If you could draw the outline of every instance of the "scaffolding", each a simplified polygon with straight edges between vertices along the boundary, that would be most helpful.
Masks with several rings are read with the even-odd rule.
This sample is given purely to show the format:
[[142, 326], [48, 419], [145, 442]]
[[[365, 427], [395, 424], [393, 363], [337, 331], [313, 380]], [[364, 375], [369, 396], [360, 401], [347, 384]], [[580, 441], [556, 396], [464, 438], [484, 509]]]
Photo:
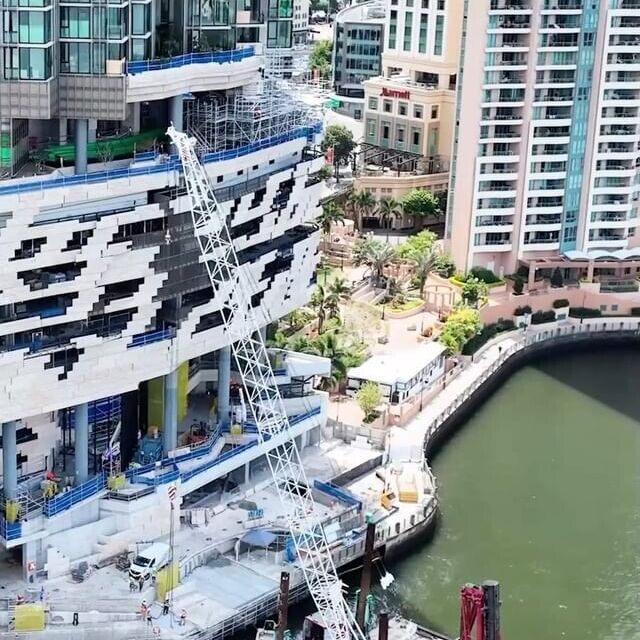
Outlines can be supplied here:
[[230, 95], [212, 94], [186, 102], [185, 123], [188, 134], [196, 139], [198, 153], [213, 153], [231, 150], [289, 133], [298, 128], [314, 125], [322, 119], [318, 108], [309, 105], [295, 97], [296, 92], [286, 80], [292, 67], [292, 49], [268, 49], [265, 55], [265, 65], [263, 76], [258, 82], [244, 87], [242, 92]]

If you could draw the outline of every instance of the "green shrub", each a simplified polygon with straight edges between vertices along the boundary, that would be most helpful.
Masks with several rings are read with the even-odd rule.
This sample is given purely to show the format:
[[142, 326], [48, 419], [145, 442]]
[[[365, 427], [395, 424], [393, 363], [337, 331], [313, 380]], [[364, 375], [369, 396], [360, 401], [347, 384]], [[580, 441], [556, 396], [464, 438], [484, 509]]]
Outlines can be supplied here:
[[509, 319], [503, 319], [501, 318], [495, 323], [484, 326], [480, 333], [468, 340], [463, 347], [462, 352], [463, 355], [470, 355], [476, 352], [490, 340], [500, 333], [516, 329], [514, 322]]
[[434, 263], [434, 271], [439, 275], [443, 277], [447, 278], [451, 276], [455, 273], [455, 265], [450, 255], [446, 253], [442, 253], [438, 252], [435, 256]]
[[640, 307], [632, 307], [631, 310], [631, 315], [636, 317], [640, 316]]
[[502, 281], [492, 270], [479, 266], [471, 267], [470, 273], [474, 276], [479, 280], [487, 284], [493, 284], [498, 283]]
[[531, 324], [542, 324], [555, 321], [555, 313], [551, 310], [547, 311], [538, 311], [532, 314], [531, 320]]
[[562, 274], [559, 268], [557, 266], [553, 271], [551, 275], [550, 282], [551, 286], [555, 288], [559, 288], [563, 286], [564, 282]]
[[520, 306], [515, 309], [514, 311], [514, 315], [517, 316], [523, 316], [527, 314], [531, 314], [532, 310], [530, 306], [528, 305], [523, 305], [525, 306]]
[[568, 299], [558, 299], [553, 301], [552, 306], [554, 309], [558, 309], [570, 306], [570, 303]]
[[514, 295], [520, 295], [523, 293], [524, 285], [524, 281], [520, 276], [516, 276], [513, 283], [512, 292], [513, 290]]
[[515, 275], [521, 278], [526, 279], [528, 278], [529, 274], [529, 269], [528, 267], [524, 265], [520, 265], [517, 270]]
[[602, 313], [600, 309], [591, 308], [585, 307], [571, 307], [569, 311], [569, 316], [576, 318], [594, 318], [602, 316]]

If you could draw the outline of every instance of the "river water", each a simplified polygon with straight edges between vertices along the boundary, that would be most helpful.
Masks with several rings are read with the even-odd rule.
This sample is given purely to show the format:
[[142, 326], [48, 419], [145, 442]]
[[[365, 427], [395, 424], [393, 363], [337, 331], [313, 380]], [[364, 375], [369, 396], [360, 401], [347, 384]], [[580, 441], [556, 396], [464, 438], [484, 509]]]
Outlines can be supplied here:
[[478, 582], [488, 578], [500, 580], [502, 592], [502, 637], [523, 640], [585, 640], [640, 640], [640, 351], [609, 349], [547, 358], [518, 371], [470, 418], [436, 455], [433, 464], [440, 491], [442, 518], [432, 539], [389, 568], [396, 577], [395, 585], [383, 595], [389, 609], [399, 609], [415, 620], [454, 636], [459, 627], [459, 588], [466, 582]]

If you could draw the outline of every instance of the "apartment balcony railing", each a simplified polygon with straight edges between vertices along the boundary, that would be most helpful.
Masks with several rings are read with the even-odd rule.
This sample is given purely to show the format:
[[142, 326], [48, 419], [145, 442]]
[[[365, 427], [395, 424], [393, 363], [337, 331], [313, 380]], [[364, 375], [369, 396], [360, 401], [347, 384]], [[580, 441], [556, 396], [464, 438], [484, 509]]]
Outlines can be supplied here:
[[152, 71], [168, 69], [173, 69], [195, 64], [220, 63], [239, 61], [255, 55], [255, 49], [252, 45], [238, 49], [184, 54], [168, 58], [152, 60], [128, 62], [126, 66], [126, 74], [131, 75]]

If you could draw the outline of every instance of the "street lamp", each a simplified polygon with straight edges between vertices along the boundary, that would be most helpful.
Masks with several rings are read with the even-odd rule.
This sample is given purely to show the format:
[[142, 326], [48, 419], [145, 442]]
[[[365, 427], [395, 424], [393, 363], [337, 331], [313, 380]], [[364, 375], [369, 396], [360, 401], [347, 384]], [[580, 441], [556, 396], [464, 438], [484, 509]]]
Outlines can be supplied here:
[[385, 305], [383, 302], [382, 308], [382, 312], [381, 319], [384, 320], [385, 318]]

